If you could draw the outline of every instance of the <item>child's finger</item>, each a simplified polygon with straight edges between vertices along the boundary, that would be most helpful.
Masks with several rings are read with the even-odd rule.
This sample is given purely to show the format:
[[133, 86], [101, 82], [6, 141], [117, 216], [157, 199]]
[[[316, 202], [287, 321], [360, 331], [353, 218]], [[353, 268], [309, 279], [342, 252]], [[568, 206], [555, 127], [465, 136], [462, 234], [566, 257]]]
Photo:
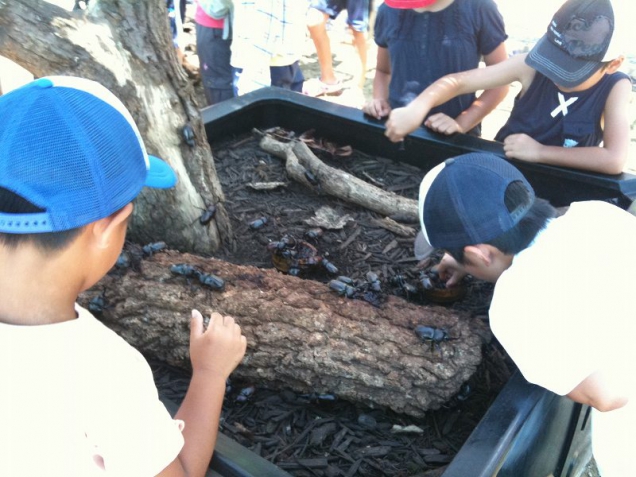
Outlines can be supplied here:
[[203, 333], [203, 318], [201, 314], [198, 310], [193, 309], [191, 315], [190, 336], [191, 340], [199, 336]]

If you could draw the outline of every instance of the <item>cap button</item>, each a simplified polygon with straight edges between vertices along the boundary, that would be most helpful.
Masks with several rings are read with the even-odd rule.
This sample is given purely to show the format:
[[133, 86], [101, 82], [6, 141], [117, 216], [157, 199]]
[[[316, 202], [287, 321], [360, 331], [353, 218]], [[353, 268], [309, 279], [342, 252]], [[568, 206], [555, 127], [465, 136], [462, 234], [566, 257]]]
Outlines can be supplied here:
[[54, 86], [52, 81], [51, 80], [51, 79], [44, 77], [46, 78], [40, 78], [32, 82], [31, 85], [33, 87], [42, 88], [40, 89], [50, 88]]
[[448, 166], [454, 163], [455, 162], [455, 158], [449, 158], [444, 161], [445, 166]]

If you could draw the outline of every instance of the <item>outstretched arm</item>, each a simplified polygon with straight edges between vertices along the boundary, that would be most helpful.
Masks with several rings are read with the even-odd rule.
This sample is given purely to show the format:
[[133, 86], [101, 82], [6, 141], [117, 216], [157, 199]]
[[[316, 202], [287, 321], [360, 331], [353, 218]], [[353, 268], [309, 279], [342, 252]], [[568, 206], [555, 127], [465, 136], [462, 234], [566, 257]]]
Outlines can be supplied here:
[[177, 458], [159, 475], [163, 477], [203, 477], [208, 469], [217, 437], [221, 411], [226, 385], [226, 381], [230, 374], [240, 362], [246, 350], [246, 338], [241, 334], [241, 330], [232, 317], [213, 313], [206, 330], [204, 330], [203, 318], [198, 311], [193, 310], [191, 323], [190, 350], [193, 372], [191, 381], [185, 397], [175, 417], [186, 422], [183, 431], [185, 444]]
[[490, 66], [444, 76], [429, 86], [413, 101], [405, 107], [394, 109], [391, 113], [386, 125], [385, 135], [393, 142], [399, 142], [408, 134], [412, 132], [420, 126], [430, 110], [434, 107], [444, 103], [458, 95], [474, 92], [480, 90], [488, 90], [506, 86], [515, 81], [520, 81], [524, 92], [534, 76], [534, 70], [525, 64], [525, 55], [517, 55], [505, 61]]
[[625, 79], [616, 83], [609, 95], [604, 110], [603, 146], [599, 147], [575, 147], [569, 148], [557, 146], [544, 146], [525, 134], [514, 134], [507, 137], [504, 141], [504, 151], [507, 157], [527, 161], [587, 170], [608, 174], [618, 174], [622, 172], [627, 161], [629, 145], [629, 113], [628, 108], [631, 86], [629, 80]]
[[[471, 105], [456, 118], [454, 119], [442, 113], [429, 116], [424, 125], [435, 131], [443, 134], [464, 133], [471, 130], [476, 126], [504, 99], [507, 94], [510, 86], [506, 84], [499, 87], [484, 91]], [[507, 57], [507, 51], [504, 43], [501, 43], [494, 51], [484, 57], [486, 66], [490, 66], [505, 61]]]

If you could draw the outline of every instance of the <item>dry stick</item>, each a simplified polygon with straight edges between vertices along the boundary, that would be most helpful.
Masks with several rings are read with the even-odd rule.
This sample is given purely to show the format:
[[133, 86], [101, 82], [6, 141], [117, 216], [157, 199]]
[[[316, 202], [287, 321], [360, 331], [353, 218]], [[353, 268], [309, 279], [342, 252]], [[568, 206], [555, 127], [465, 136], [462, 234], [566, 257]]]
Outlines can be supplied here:
[[397, 194], [379, 188], [345, 172], [327, 165], [314, 155], [306, 144], [297, 140], [287, 143], [280, 142], [268, 136], [264, 136], [261, 140], [260, 145], [263, 150], [286, 161], [286, 169], [289, 176], [293, 179], [309, 187], [313, 187], [305, 175], [307, 171], [313, 174], [319, 182], [321, 191], [350, 203], [358, 205], [386, 216], [400, 215], [417, 223], [418, 219], [418, 206], [417, 201], [405, 198]]

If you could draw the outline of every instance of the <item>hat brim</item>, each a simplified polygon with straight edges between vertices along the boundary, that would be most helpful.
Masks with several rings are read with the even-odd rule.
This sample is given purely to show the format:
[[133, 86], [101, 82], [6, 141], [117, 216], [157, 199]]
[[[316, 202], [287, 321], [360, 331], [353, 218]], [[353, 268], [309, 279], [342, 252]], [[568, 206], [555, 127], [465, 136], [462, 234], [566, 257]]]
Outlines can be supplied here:
[[602, 66], [602, 62], [582, 60], [573, 57], [555, 45], [544, 35], [537, 43], [527, 55], [525, 60], [526, 64], [545, 76], [556, 84], [566, 88], [572, 88], [579, 85], [588, 79]]
[[155, 188], [165, 189], [174, 187], [177, 181], [176, 175], [173, 169], [164, 161], [154, 156], [148, 155], [148, 161], [149, 165], [144, 186]]
[[388, 6], [394, 8], [400, 9], [404, 9], [421, 8], [429, 6], [437, 2], [439, 0], [385, 0], [384, 3]]
[[417, 260], [421, 261], [427, 258], [435, 251], [435, 247], [432, 246], [426, 239], [422, 231], [419, 231], [415, 239], [414, 246], [414, 255]]

